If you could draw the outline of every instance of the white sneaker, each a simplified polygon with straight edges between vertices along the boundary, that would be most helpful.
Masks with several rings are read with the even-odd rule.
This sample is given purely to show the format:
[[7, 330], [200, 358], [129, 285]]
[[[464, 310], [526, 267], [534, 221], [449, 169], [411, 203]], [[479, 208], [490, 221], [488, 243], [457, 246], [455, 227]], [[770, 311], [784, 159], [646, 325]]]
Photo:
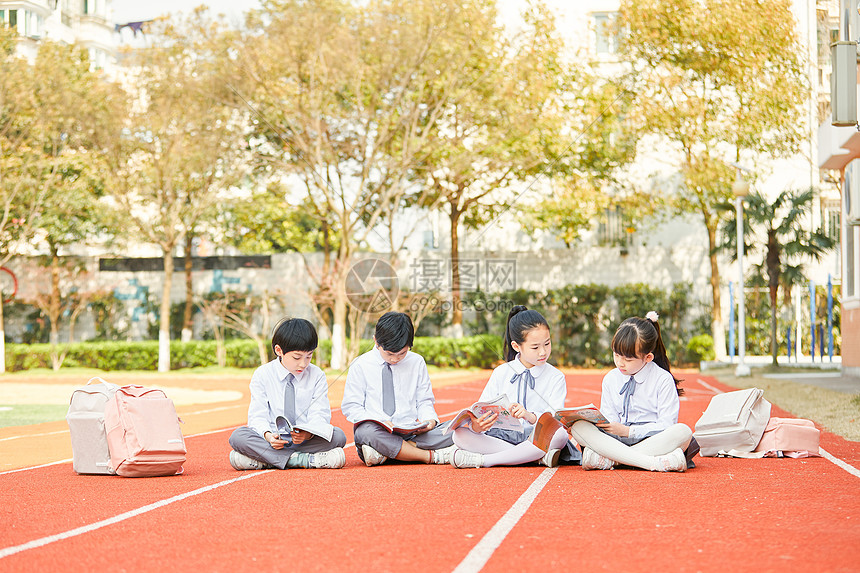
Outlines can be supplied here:
[[335, 469], [342, 468], [345, 464], [345, 453], [343, 449], [339, 447], [330, 450], [311, 454], [308, 464], [310, 468], [325, 469]]
[[437, 450], [432, 450], [432, 464], [447, 464], [451, 463], [451, 458], [452, 454], [456, 448], [455, 444], [445, 448]]
[[583, 448], [581, 465], [584, 470], [609, 470], [613, 469], [615, 462], [610, 459], [600, 455], [590, 448], [585, 447]]
[[471, 452], [457, 448], [455, 448], [451, 455], [451, 465], [457, 468], [480, 468], [483, 464], [483, 455], [478, 453]]
[[687, 466], [686, 458], [683, 451], [679, 448], [666, 455], [656, 456], [656, 467], [654, 471], [668, 472], [671, 471], [683, 472], [686, 470]]
[[549, 449], [545, 455], [538, 461], [539, 464], [550, 468], [559, 466], [559, 461], [561, 449]]
[[232, 467], [237, 470], [254, 470], [271, 469], [273, 466], [247, 456], [232, 449], [229, 455], [229, 460]]
[[363, 458], [365, 463], [368, 467], [379, 465], [385, 462], [388, 458], [382, 455], [370, 446], [365, 444], [361, 446]]

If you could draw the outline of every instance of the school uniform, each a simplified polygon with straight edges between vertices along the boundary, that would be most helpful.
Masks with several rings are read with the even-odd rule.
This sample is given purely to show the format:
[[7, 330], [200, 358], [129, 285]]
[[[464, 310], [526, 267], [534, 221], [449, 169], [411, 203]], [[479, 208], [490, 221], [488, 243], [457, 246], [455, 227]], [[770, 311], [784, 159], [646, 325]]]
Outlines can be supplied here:
[[[325, 373], [312, 363], [296, 377], [277, 358], [255, 370], [250, 383], [251, 400], [248, 412], [248, 425], [235, 429], [229, 440], [231, 448], [245, 455], [283, 469], [294, 452], [316, 453], [346, 445], [344, 430], [331, 425], [331, 410], [327, 394], [328, 388]], [[264, 437], [265, 433], [283, 434], [288, 431], [283, 423], [277, 418], [293, 418], [289, 422], [311, 433], [312, 437], [299, 444], [291, 444], [276, 450]]]
[[[617, 422], [630, 426], [630, 438], [636, 443], [677, 423], [680, 405], [677, 389], [672, 375], [651, 361], [632, 376], [625, 376], [616, 368], [606, 374], [603, 381], [600, 410], [610, 422]], [[632, 377], [634, 386], [628, 390], [624, 389]]]
[[[510, 402], [519, 404], [537, 416], [563, 408], [566, 397], [566, 385], [564, 375], [552, 365], [545, 363], [526, 368], [517, 355], [514, 360], [495, 368], [478, 401], [490, 401], [503, 394]], [[534, 426], [523, 418], [519, 418], [521, 430], [517, 431], [492, 427], [482, 434], [475, 434], [471, 428], [463, 427], [454, 430], [455, 442], [461, 448], [483, 454], [488, 467], [495, 465], [515, 465], [537, 461], [542, 453], [532, 445], [533, 451], [522, 448], [532, 435]], [[581, 459], [581, 453], [574, 447], [563, 430], [559, 430], [561, 436], [554, 435], [551, 447], [559, 447], [561, 462], [575, 462]], [[498, 451], [498, 445], [493, 446], [469, 436], [494, 438], [512, 445], [509, 449]]]
[[[671, 374], [653, 362], [648, 363], [638, 372], [631, 376], [625, 376], [616, 368], [607, 373], [603, 380], [600, 410], [609, 421], [621, 423], [630, 427], [629, 437], [623, 437], [604, 432], [630, 447], [678, 423], [680, 403], [676, 384]], [[694, 437], [685, 451], [689, 469], [696, 466], [692, 460], [700, 448]]]
[[[350, 365], [347, 375], [341, 409], [347, 419], [354, 424], [354, 437], [358, 453], [362, 457], [361, 446], [367, 444], [385, 457], [396, 458], [406, 438], [421, 449], [434, 450], [453, 445], [451, 435], [443, 435], [443, 428], [438, 425], [439, 420], [434, 407], [435, 400], [427, 368], [423, 357], [410, 351], [396, 364], [387, 364], [375, 346], [368, 352], [360, 356]], [[391, 421], [394, 426], [413, 425], [417, 422], [435, 420], [438, 424], [434, 429], [424, 433], [404, 436], [390, 433], [378, 424], [366, 420]], [[393, 385], [393, 405], [386, 398], [383, 386], [384, 371], [389, 371]]]
[[[544, 363], [528, 368], [520, 361], [519, 354], [512, 360], [495, 368], [478, 401], [489, 401], [503, 394], [513, 403], [519, 403], [539, 417], [543, 413], [555, 411], [564, 408], [566, 397], [566, 385], [563, 373], [550, 364]], [[531, 435], [534, 426], [524, 419], [520, 419], [522, 429], [518, 436], [515, 432], [492, 428], [485, 433], [515, 444], [524, 441]]]

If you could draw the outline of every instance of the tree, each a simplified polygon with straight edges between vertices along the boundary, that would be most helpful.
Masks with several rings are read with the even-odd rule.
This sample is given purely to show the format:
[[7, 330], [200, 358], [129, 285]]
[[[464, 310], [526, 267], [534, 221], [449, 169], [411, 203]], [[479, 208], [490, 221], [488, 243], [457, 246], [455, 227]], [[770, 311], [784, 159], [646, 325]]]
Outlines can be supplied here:
[[328, 276], [319, 281], [329, 289], [332, 302], [332, 367], [344, 367], [348, 308], [344, 284], [354, 254], [376, 230], [387, 206], [413, 189], [411, 174], [432, 151], [432, 133], [461, 91], [449, 71], [462, 69], [484, 46], [471, 38], [484, 31], [470, 27], [486, 2], [439, 3], [428, 0], [375, 0], [360, 4], [340, 0], [312, 3], [296, 0], [270, 0], [263, 2], [263, 11], [250, 19], [250, 31], [237, 53], [243, 89], [257, 114], [256, 132], [263, 140], [257, 148], [267, 167], [306, 191], [314, 207], [308, 210], [338, 237], [331, 242], [337, 245]]
[[[61, 259], [60, 250], [70, 244], [84, 241], [97, 232], [98, 197], [102, 190], [101, 179], [103, 168], [100, 141], [109, 134], [115, 136], [112, 119], [117, 116], [116, 107], [123, 102], [117, 91], [97, 72], [91, 70], [86, 49], [46, 41], [41, 43], [35, 62], [31, 64], [14, 54], [15, 38], [7, 28], [0, 26], [0, 177], [0, 199], [3, 213], [0, 217], [0, 266], [25, 247], [48, 252], [51, 281], [48, 298], [42, 305], [51, 321], [51, 343], [56, 345], [61, 314], [60, 289]], [[2, 342], [2, 305], [0, 305], [0, 346]], [[0, 372], [5, 371], [5, 366], [0, 348]]]
[[622, 56], [631, 68], [625, 80], [629, 92], [636, 94], [631, 120], [642, 133], [656, 135], [678, 154], [678, 170], [684, 180], [674, 197], [674, 208], [679, 212], [698, 212], [707, 231], [710, 256], [713, 334], [718, 358], [725, 356], [725, 334], [721, 319], [720, 275], [716, 252], [716, 235], [720, 221], [719, 204], [729, 200], [733, 173], [727, 163], [742, 160], [763, 164], [765, 159], [794, 153], [810, 128], [803, 124], [803, 104], [807, 97], [806, 77], [789, 0], [621, 0], [618, 26]]
[[[744, 228], [744, 253], [748, 255], [763, 254], [762, 266], [767, 279], [771, 318], [770, 347], [773, 365], [777, 365], [778, 289], [782, 286], [786, 301], [790, 301], [791, 286], [803, 280], [802, 260], [818, 260], [835, 246], [836, 241], [821, 230], [810, 231], [805, 228], [806, 220], [812, 208], [814, 189], [804, 191], [784, 190], [772, 202], [758, 192], [751, 193], [746, 200]], [[733, 260], [737, 259], [736, 219], [724, 222], [722, 233], [725, 240], [721, 248], [730, 252]]]
[[[562, 60], [563, 44], [556, 34], [554, 20], [541, 4], [536, 4], [524, 14], [524, 24], [520, 32], [512, 36], [498, 21], [494, 2], [474, 2], [470, 9], [469, 57], [460, 67], [445, 69], [429, 88], [443, 87], [449, 95], [439, 94], [447, 100], [442, 119], [431, 128], [432, 152], [426, 156], [415, 176], [422, 185], [418, 204], [428, 209], [444, 209], [449, 220], [452, 309], [452, 324], [455, 336], [462, 336], [460, 225], [475, 228], [486, 224], [522, 195], [527, 179], [556, 172], [570, 151], [561, 143], [568, 127], [566, 94], [570, 89], [573, 72]], [[465, 39], [454, 34], [442, 48], [456, 52], [463, 49]]]
[[137, 235], [160, 248], [164, 263], [164, 277], [159, 316], [159, 371], [169, 371], [170, 295], [175, 267], [174, 253], [189, 230], [195, 230], [239, 177], [239, 156], [245, 148], [243, 117], [236, 110], [231, 94], [217, 73], [224, 52], [217, 43], [220, 25], [206, 18], [205, 10], [199, 9], [186, 19], [176, 17], [156, 21], [147, 32], [152, 45], [134, 53], [130, 60], [128, 88], [136, 104], [128, 119], [127, 136], [119, 139], [112, 155], [114, 175], [112, 182], [113, 196], [118, 206], [129, 218]]

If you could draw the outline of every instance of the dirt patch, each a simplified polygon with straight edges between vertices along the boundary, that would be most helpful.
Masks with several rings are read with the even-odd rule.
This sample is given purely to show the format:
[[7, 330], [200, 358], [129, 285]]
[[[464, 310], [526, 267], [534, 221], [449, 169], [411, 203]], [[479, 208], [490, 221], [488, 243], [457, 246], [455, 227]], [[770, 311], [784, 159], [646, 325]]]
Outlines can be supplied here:
[[813, 420], [829, 431], [851, 441], [860, 441], [860, 400], [858, 396], [801, 383], [773, 378], [767, 378], [753, 370], [752, 376], [737, 378], [730, 369], [706, 370], [705, 374], [713, 376], [725, 384], [740, 389], [755, 387], [765, 390], [765, 399], [798, 417]]

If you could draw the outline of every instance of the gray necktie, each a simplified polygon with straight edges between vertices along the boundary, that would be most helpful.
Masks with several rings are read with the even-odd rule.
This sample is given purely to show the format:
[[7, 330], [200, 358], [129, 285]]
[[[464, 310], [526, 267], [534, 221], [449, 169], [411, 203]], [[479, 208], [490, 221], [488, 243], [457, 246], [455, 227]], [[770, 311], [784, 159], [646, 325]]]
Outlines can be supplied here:
[[635, 391], [636, 385], [634, 377], [630, 376], [629, 380], [624, 385], [619, 393], [619, 394], [623, 395], [623, 410], [624, 424], [628, 425], [629, 407], [631, 398]]
[[295, 399], [296, 397], [294, 383], [295, 377], [291, 372], [287, 377], [285, 386], [284, 409], [285, 416], [291, 425], [295, 425], [296, 421], [296, 406]]
[[393, 376], [390, 364], [385, 362], [382, 369], [382, 376], [383, 410], [387, 416], [393, 415], [396, 409], [394, 388], [393, 381]]
[[518, 402], [526, 409], [526, 394], [528, 388], [535, 389], [535, 380], [529, 369], [527, 369], [522, 372], [513, 376], [510, 381], [511, 384], [518, 382], [517, 395]]

